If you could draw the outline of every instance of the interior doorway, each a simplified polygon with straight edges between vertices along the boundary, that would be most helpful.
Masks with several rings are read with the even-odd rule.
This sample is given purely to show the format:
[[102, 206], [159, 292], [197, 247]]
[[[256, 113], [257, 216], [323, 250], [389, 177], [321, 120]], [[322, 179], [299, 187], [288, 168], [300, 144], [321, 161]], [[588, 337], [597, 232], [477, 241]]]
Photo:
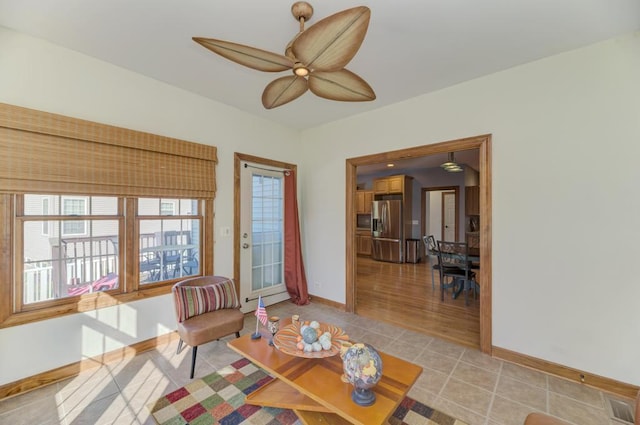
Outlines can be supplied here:
[[479, 153], [479, 164], [480, 208], [483, 219], [480, 224], [480, 264], [479, 277], [484, 286], [480, 292], [480, 312], [479, 316], [480, 326], [480, 350], [490, 354], [492, 345], [491, 332], [491, 299], [492, 295], [491, 286], [491, 183], [491, 135], [483, 135], [468, 138], [388, 152], [347, 159], [346, 178], [347, 217], [346, 222], [346, 311], [357, 313], [356, 298], [357, 293], [356, 276], [357, 269], [356, 262], [355, 232], [356, 228], [355, 211], [355, 196], [357, 181], [357, 167], [403, 159], [476, 149]]
[[440, 186], [438, 187], [423, 187], [421, 190], [421, 235], [433, 235], [436, 240], [444, 240], [459, 241], [459, 207], [460, 199], [458, 186]]
[[458, 241], [457, 228], [457, 210], [458, 210], [456, 193], [449, 191], [439, 193], [441, 196], [441, 230], [442, 240], [453, 241]]

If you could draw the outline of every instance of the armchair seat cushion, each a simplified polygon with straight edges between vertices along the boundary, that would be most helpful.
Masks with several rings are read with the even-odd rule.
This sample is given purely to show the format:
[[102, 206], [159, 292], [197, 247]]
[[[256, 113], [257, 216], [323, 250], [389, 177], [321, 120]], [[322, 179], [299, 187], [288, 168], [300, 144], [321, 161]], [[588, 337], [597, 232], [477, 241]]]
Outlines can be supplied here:
[[213, 311], [192, 317], [182, 322], [178, 322], [177, 330], [180, 337], [184, 342], [190, 346], [197, 346], [223, 337], [239, 331], [243, 328], [244, 322], [244, 315], [238, 307], [234, 309], [223, 309]]

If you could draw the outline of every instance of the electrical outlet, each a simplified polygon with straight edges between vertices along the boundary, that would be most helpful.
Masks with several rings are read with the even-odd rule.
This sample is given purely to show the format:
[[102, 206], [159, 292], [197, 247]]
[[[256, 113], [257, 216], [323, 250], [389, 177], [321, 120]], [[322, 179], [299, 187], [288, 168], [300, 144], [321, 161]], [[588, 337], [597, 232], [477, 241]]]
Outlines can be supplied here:
[[320, 288], [321, 286], [321, 284], [319, 282], [315, 282], [314, 285], [315, 288]]

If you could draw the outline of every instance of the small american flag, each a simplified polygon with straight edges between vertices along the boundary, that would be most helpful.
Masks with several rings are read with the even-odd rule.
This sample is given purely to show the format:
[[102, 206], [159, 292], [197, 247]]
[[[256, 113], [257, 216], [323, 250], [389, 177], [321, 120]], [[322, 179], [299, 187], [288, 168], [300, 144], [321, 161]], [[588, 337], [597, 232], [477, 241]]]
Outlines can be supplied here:
[[257, 308], [255, 312], [255, 315], [262, 324], [266, 326], [266, 325], [268, 318], [266, 310], [263, 302], [260, 295], [259, 295], [259, 299]]

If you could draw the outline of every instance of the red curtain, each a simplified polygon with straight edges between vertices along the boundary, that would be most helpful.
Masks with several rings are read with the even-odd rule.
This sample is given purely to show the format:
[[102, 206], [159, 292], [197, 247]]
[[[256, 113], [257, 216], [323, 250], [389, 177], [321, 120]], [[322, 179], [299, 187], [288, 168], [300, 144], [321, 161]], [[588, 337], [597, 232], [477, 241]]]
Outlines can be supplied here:
[[293, 170], [284, 173], [284, 262], [285, 284], [292, 301], [298, 305], [304, 305], [309, 303], [308, 287], [302, 257], [300, 237], [300, 231], [297, 201], [297, 190], [296, 177]]

